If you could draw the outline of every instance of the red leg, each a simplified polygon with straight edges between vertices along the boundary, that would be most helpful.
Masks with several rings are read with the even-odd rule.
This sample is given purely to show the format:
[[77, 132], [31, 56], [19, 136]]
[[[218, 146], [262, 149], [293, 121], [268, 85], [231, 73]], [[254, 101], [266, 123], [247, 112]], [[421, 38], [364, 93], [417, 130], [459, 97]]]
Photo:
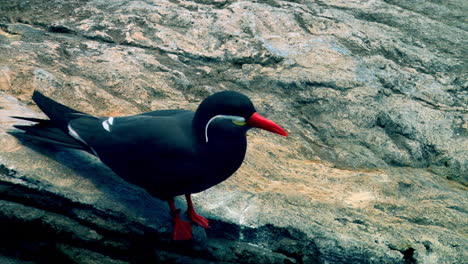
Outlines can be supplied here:
[[187, 202], [187, 212], [188, 216], [191, 221], [196, 223], [202, 227], [206, 229], [209, 228], [209, 221], [205, 218], [197, 214], [193, 206], [193, 204], [191, 198], [191, 194], [187, 194], [185, 195]]
[[192, 227], [190, 222], [184, 221], [180, 218], [180, 209], [176, 209], [174, 200], [172, 197], [168, 202], [173, 220], [174, 227], [173, 234], [173, 240], [188, 240], [192, 239]]

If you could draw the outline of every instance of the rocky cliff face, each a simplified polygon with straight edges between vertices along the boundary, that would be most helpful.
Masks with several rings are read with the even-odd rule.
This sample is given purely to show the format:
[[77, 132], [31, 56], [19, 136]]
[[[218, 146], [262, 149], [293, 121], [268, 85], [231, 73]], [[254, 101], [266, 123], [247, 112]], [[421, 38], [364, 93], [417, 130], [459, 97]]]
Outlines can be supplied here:
[[[468, 257], [466, 233], [468, 161], [467, 116], [467, 26], [465, 18], [468, 8], [466, 1], [412, 1], [389, 0], [359, 1], [236, 1], [210, 0], [182, 1], [68, 1], [10, 1], [0, 4], [0, 92], [0, 202], [1, 258], [12, 262], [60, 260], [79, 263], [169, 262], [284, 263], [463, 263]], [[143, 191], [122, 181], [94, 158], [78, 152], [19, 142], [7, 133], [15, 122], [8, 115], [41, 116], [29, 98], [35, 88], [67, 105], [97, 115], [125, 115], [156, 109], [179, 108], [194, 109], [205, 96], [224, 89], [241, 91], [253, 99], [259, 111], [287, 129], [292, 137], [285, 139], [257, 131], [249, 133], [249, 149], [244, 166], [226, 182], [196, 196], [196, 204], [214, 225], [206, 234], [197, 228], [195, 242], [186, 244], [173, 243], [169, 240], [171, 226], [165, 204], [151, 197]]]

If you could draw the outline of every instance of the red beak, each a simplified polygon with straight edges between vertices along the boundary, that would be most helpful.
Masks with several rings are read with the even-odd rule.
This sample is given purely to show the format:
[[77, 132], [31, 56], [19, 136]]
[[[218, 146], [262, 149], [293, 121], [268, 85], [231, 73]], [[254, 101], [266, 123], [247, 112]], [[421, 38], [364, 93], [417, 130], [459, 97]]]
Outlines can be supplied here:
[[278, 125], [272, 121], [264, 117], [257, 113], [254, 113], [247, 121], [247, 125], [254, 127], [260, 128], [286, 137], [288, 136], [288, 133], [282, 128]]

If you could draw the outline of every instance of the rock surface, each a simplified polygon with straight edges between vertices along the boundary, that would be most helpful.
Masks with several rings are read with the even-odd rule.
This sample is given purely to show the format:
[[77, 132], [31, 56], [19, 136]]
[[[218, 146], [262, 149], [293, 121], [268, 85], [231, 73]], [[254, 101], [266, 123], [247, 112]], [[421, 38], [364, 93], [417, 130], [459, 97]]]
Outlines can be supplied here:
[[[215, 0], [177, 1], [61, 1], [13, 1], [0, 4], [0, 178], [1, 260], [14, 263], [46, 262], [52, 259], [78, 263], [175, 262], [282, 263], [462, 263], [468, 259], [467, 218], [468, 151], [467, 24], [464, 18], [468, 8], [467, 1], [412, 1], [389, 0], [359, 1], [237, 1]], [[10, 119], [10, 115], [41, 116], [29, 98], [35, 88], [74, 108], [97, 115], [126, 115], [155, 109], [182, 108], [194, 109], [205, 96], [224, 89], [239, 90], [252, 98], [258, 110], [287, 129], [292, 137], [285, 139], [257, 131], [249, 132], [249, 148], [244, 166], [228, 181], [194, 197], [199, 210], [212, 221], [214, 227], [206, 233], [196, 228], [194, 243], [175, 243], [170, 240], [170, 220], [165, 204], [115, 176], [111, 171], [87, 154], [19, 141], [7, 133], [17, 121]]]

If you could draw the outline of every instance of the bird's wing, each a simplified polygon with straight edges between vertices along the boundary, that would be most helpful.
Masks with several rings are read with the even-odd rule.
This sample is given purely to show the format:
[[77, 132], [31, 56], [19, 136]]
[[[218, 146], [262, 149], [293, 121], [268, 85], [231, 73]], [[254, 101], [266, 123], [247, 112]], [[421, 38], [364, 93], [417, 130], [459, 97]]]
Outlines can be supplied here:
[[101, 159], [106, 160], [113, 159], [113, 156], [123, 155], [128, 156], [133, 155], [132, 158], [145, 160], [150, 155], [152, 158], [173, 156], [180, 157], [191, 155], [193, 151], [191, 137], [190, 112], [186, 111], [170, 114], [156, 111], [134, 116], [110, 118], [97, 118], [85, 116], [72, 120], [69, 125], [69, 132], [91, 147]]
[[170, 109], [168, 110], [158, 110], [139, 114], [139, 116], [170, 116], [174, 117], [186, 114], [194, 113], [192, 111], [180, 109]]

